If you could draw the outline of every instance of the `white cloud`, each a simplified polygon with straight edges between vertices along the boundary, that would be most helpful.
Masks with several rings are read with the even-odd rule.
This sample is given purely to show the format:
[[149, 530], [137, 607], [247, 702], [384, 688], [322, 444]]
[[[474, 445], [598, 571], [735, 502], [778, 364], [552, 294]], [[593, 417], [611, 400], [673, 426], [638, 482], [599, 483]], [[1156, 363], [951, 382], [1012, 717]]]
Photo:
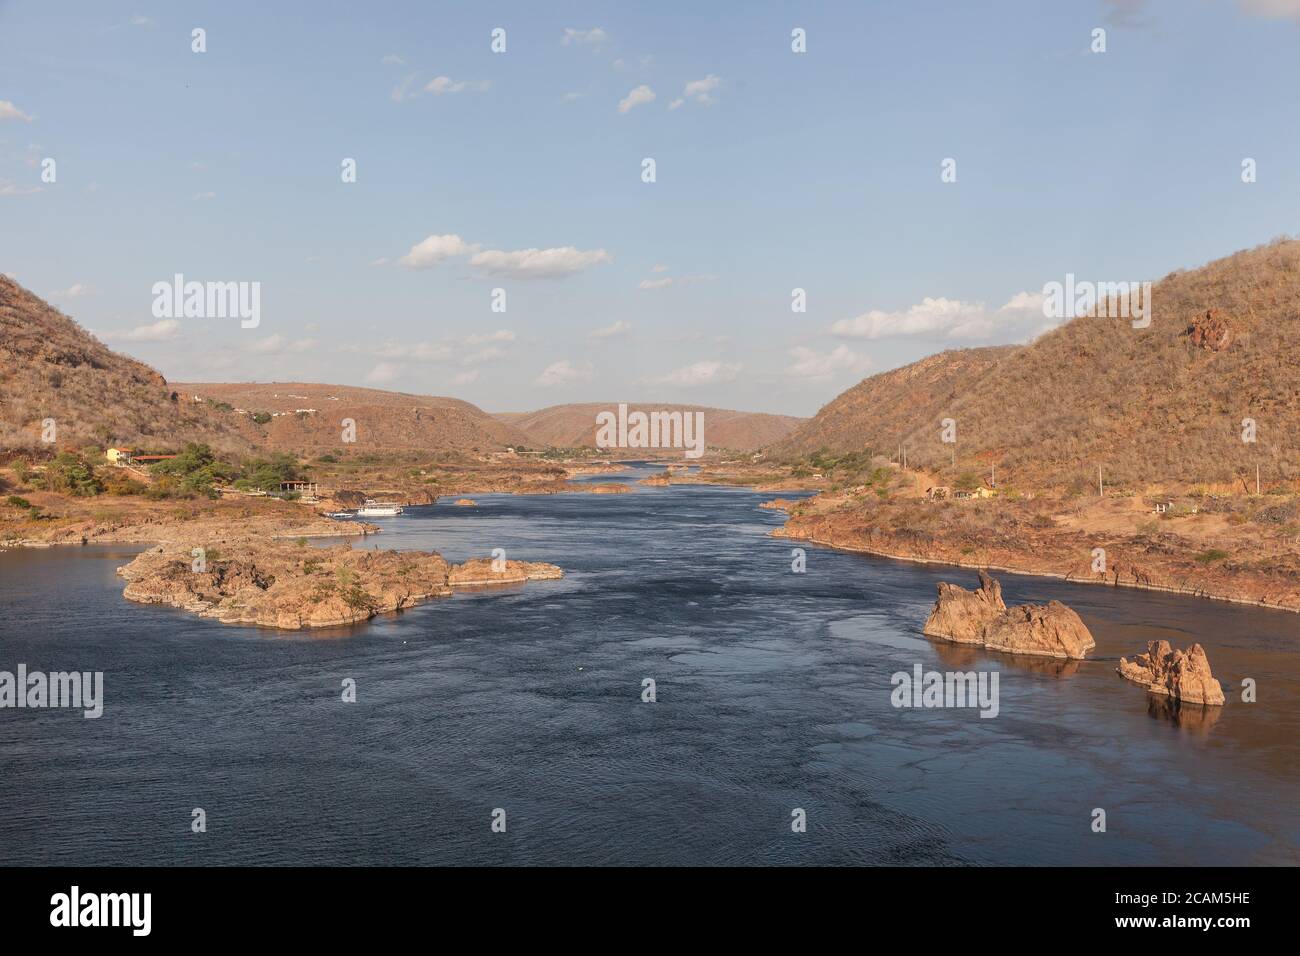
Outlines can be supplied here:
[[0, 100], [0, 121], [7, 120], [19, 120], [27, 122], [31, 122], [33, 118], [16, 107], [11, 101], [5, 100]]
[[602, 339], [611, 338], [626, 335], [631, 329], [631, 324], [623, 320], [619, 320], [610, 325], [594, 329], [589, 334], [589, 338]]
[[449, 360], [453, 355], [453, 350], [449, 345], [438, 343], [399, 341], [387, 341], [379, 344], [353, 345], [345, 345], [340, 347], [339, 351], [365, 354], [382, 359], [397, 359], [434, 362]]
[[513, 251], [497, 250], [482, 250], [481, 245], [468, 243], [458, 235], [431, 235], [412, 247], [398, 262], [412, 269], [430, 268], [452, 257], [469, 256], [469, 265], [487, 274], [520, 279], [540, 279], [557, 278], [574, 274], [594, 265], [613, 261], [605, 249], [581, 250], [571, 246], [542, 249], [534, 248]]
[[424, 91], [436, 95], [453, 94], [463, 92], [479, 92], [487, 90], [490, 85], [488, 81], [458, 81], [446, 76], [439, 75], [425, 85]]
[[78, 282], [63, 290], [59, 290], [52, 293], [52, 297], [59, 297], [74, 298], [86, 295], [91, 291], [88, 286]]
[[7, 180], [5, 181], [0, 181], [0, 197], [24, 195], [29, 195], [43, 191], [41, 186], [18, 186]]
[[131, 341], [145, 342], [152, 341], [163, 341], [175, 337], [180, 324], [176, 319], [164, 319], [149, 325], [138, 326], [132, 329], [107, 332], [101, 336], [106, 340]]
[[472, 383], [477, 380], [479, 373], [479, 369], [471, 369], [454, 376], [451, 380], [451, 385], [463, 385]]
[[470, 353], [462, 357], [461, 362], [462, 366], [470, 366], [480, 364], [498, 359], [504, 356], [506, 353], [504, 349], [494, 346], [490, 346], [476, 352]]
[[387, 54], [381, 58], [381, 63], [385, 65], [405, 65], [405, 61], [399, 54]]
[[870, 366], [871, 362], [868, 358], [852, 351], [844, 343], [827, 353], [819, 353], [807, 347], [797, 347], [791, 350], [790, 355], [795, 361], [785, 369], [785, 374], [790, 377], [821, 381], [829, 379], [839, 372], [849, 370], [860, 373]]
[[665, 264], [657, 264], [653, 266], [651, 271], [655, 273], [660, 273], [668, 271], [669, 267]]
[[488, 342], [513, 342], [516, 338], [516, 333], [508, 329], [499, 329], [493, 332], [484, 334], [472, 334], [463, 339], [467, 345], [476, 345]]
[[515, 251], [488, 250], [476, 253], [470, 260], [471, 265], [493, 275], [501, 275], [519, 279], [538, 279], [557, 278], [575, 274], [591, 266], [612, 261], [612, 257], [603, 249], [583, 251], [571, 246], [544, 249], [533, 248]]
[[670, 105], [670, 109], [675, 109], [685, 101], [690, 100], [702, 105], [710, 105], [716, 102], [715, 93], [722, 82], [716, 74], [709, 74], [702, 79], [690, 81], [685, 85], [682, 98], [674, 100]]
[[608, 39], [608, 35], [600, 26], [588, 30], [565, 28], [561, 41], [563, 45], [582, 45], [598, 47], [605, 43]]
[[136, 15], [131, 18], [130, 23], [135, 26], [154, 26], [154, 21], [147, 16], [141, 15]]
[[535, 385], [542, 387], [550, 387], [563, 386], [589, 380], [592, 376], [592, 367], [589, 362], [579, 366], [575, 366], [568, 360], [560, 360], [546, 367], [534, 381]]
[[316, 348], [318, 344], [316, 340], [311, 338], [293, 339], [277, 333], [258, 340], [245, 347], [245, 351], [258, 354], [273, 354], [300, 353], [310, 351]]
[[999, 309], [991, 310], [984, 304], [944, 298], [927, 298], [905, 310], [891, 312], [875, 310], [835, 322], [830, 330], [833, 334], [847, 338], [877, 339], [890, 337], [923, 336], [963, 339], [987, 339], [997, 332], [1020, 324], [1035, 316], [1041, 319], [1042, 295], [1021, 291]]
[[717, 279], [717, 275], [704, 274], [676, 277], [666, 277], [658, 279], [642, 279], [637, 287], [642, 290], [656, 290], [666, 288], [675, 284], [690, 285], [699, 282], [713, 281]]
[[389, 384], [396, 380], [402, 374], [401, 366], [387, 362], [381, 362], [372, 368], [365, 377], [365, 381], [374, 384]]
[[386, 257], [380, 257], [369, 262], [371, 266], [377, 266], [375, 267], [386, 265], [390, 260]]
[[643, 84], [632, 89], [626, 97], [618, 103], [618, 113], [625, 114], [638, 105], [651, 102], [656, 98], [656, 93], [647, 85]]
[[215, 192], [207, 191], [205, 192], [198, 192], [193, 195], [192, 200], [201, 201], [211, 200], [216, 198]]
[[678, 385], [688, 387], [729, 382], [735, 379], [742, 368], [742, 364], [705, 360], [678, 369], [659, 377], [646, 379], [648, 384]]
[[403, 265], [413, 269], [423, 269], [432, 267], [450, 257], [466, 255], [478, 248], [466, 243], [459, 235], [448, 234], [446, 235], [431, 235], [415, 245], [398, 261]]

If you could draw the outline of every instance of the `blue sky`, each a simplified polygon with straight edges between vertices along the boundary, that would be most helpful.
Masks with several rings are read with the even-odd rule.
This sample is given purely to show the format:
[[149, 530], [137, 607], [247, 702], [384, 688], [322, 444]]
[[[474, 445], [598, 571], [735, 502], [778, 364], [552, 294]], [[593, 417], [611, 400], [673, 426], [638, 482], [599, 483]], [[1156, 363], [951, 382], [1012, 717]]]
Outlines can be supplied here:
[[[1295, 231], [1300, 198], [1300, 0], [652, 4], [580, 3], [69, 3], [0, 1], [0, 268], [122, 350], [178, 381], [325, 381], [461, 397], [496, 412], [574, 401], [678, 401], [808, 415], [858, 379], [946, 348], [1026, 340], [1046, 325], [1035, 296], [1049, 280], [1150, 280]], [[179, 272], [189, 280], [261, 282], [260, 326], [220, 318], [156, 319], [151, 287]], [[790, 51], [793, 28], [807, 30], [807, 53]], [[791, 312], [791, 289], [806, 289], [807, 312]], [[192, 28], [206, 30], [207, 52], [191, 52]], [[357, 160], [357, 182], [341, 182], [343, 159]], [[1242, 183], [1242, 159], [1257, 161], [1257, 182]], [[1094, 28], [1106, 29], [1106, 53], [1090, 51]], [[957, 182], [940, 181], [944, 159], [956, 159]], [[506, 53], [489, 48], [495, 27], [506, 29]], [[506, 289], [506, 312], [490, 310], [494, 288]], [[656, 160], [656, 182], [641, 181], [643, 158]], [[56, 182], [41, 182], [43, 159], [56, 160]]]

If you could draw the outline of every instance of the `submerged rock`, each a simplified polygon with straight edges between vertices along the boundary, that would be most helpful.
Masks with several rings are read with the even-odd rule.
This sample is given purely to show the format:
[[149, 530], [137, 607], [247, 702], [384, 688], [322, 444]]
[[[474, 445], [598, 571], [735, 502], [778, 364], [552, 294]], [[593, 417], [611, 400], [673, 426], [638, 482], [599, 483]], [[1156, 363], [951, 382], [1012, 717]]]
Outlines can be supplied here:
[[1007, 653], [1080, 660], [1096, 645], [1092, 635], [1077, 613], [1059, 601], [1053, 600], [1044, 605], [1025, 605], [1007, 608], [1002, 598], [1000, 584], [985, 572], [979, 571], [980, 587], [973, 592], [946, 582], [938, 583], [938, 598], [923, 630], [925, 635], [963, 644], [972, 644]]
[[1218, 681], [1213, 677], [1206, 653], [1200, 643], [1194, 643], [1185, 651], [1173, 648], [1166, 640], [1149, 641], [1147, 653], [1136, 655], [1133, 659], [1121, 658], [1117, 673], [1129, 680], [1142, 685], [1151, 693], [1167, 695], [1173, 699], [1185, 702], [1217, 706], [1225, 704], [1225, 697]]

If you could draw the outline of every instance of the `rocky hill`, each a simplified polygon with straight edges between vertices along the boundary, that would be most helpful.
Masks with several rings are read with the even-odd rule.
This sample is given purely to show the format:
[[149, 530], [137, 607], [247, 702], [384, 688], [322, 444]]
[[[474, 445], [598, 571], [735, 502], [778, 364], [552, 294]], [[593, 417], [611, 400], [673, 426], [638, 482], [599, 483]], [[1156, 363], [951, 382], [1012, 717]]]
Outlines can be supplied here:
[[[1253, 490], [1257, 464], [1263, 485], [1284, 485], [1300, 479], [1300, 357], [1294, 345], [1300, 337], [1300, 241], [1280, 240], [1188, 270], [1175, 272], [1154, 283], [1150, 327], [1136, 329], [1128, 318], [1078, 317], [1022, 348], [946, 352], [867, 380], [834, 400], [778, 450], [805, 451], [824, 446], [835, 451], [858, 451], [869, 446], [889, 452], [905, 441], [910, 463], [951, 479], [964, 472], [986, 473], [995, 464], [1000, 481], [1027, 488], [1049, 486], [1085, 491], [1096, 488], [1099, 465], [1108, 484], [1138, 489], [1152, 483], [1216, 483]], [[941, 420], [956, 421], [956, 467], [951, 466], [953, 446], [941, 441]], [[1243, 441], [1244, 418], [1255, 422], [1255, 442]]]
[[[720, 409], [693, 405], [638, 403], [628, 403], [628, 411], [704, 412], [704, 439], [708, 447], [733, 450], [756, 449], [784, 439], [805, 420], [797, 417]], [[526, 413], [499, 413], [497, 418], [523, 431], [533, 446], [578, 447], [595, 447], [597, 413], [618, 410], [618, 402], [557, 405]]]
[[1018, 348], [1010, 346], [949, 350], [874, 376], [848, 389], [784, 439], [771, 445], [770, 451], [776, 455], [807, 454], [823, 449], [841, 453], [868, 450], [893, 456], [900, 444], [911, 436], [921, 422], [940, 421], [954, 401]]
[[[143, 363], [113, 352], [71, 319], [12, 280], [0, 274], [0, 451], [38, 451], [94, 444], [123, 444], [148, 448], [170, 446], [189, 440], [205, 441], [222, 450], [236, 451], [251, 448], [251, 434], [243, 423], [210, 408], [182, 403], [162, 375]], [[54, 419], [56, 440], [52, 447], [41, 439], [45, 419]]]
[[[297, 383], [176, 383], [183, 401], [193, 404], [221, 404], [231, 406], [233, 414], [250, 420], [257, 415], [258, 442], [277, 450], [311, 451], [352, 447], [361, 451], [429, 450], [468, 452], [497, 450], [530, 443], [520, 430], [500, 421], [470, 403], [450, 398], [418, 395], [347, 386]], [[355, 444], [343, 442], [345, 419], [355, 423]]]

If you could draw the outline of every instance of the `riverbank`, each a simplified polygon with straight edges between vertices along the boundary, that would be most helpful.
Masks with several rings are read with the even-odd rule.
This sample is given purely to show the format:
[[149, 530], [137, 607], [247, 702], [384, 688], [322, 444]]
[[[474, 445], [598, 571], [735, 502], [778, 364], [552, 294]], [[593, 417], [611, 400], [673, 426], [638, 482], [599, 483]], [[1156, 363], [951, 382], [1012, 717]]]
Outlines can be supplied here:
[[1161, 515], [1148, 514], [1139, 499], [1089, 500], [967, 500], [963, 501], [877, 500], [823, 496], [771, 505], [789, 514], [787, 522], [772, 535], [892, 559], [1060, 579], [1065, 581], [1168, 592], [1300, 613], [1300, 550], [1291, 525], [1274, 521], [1277, 503], [1261, 502], [1253, 512], [1232, 510]]

